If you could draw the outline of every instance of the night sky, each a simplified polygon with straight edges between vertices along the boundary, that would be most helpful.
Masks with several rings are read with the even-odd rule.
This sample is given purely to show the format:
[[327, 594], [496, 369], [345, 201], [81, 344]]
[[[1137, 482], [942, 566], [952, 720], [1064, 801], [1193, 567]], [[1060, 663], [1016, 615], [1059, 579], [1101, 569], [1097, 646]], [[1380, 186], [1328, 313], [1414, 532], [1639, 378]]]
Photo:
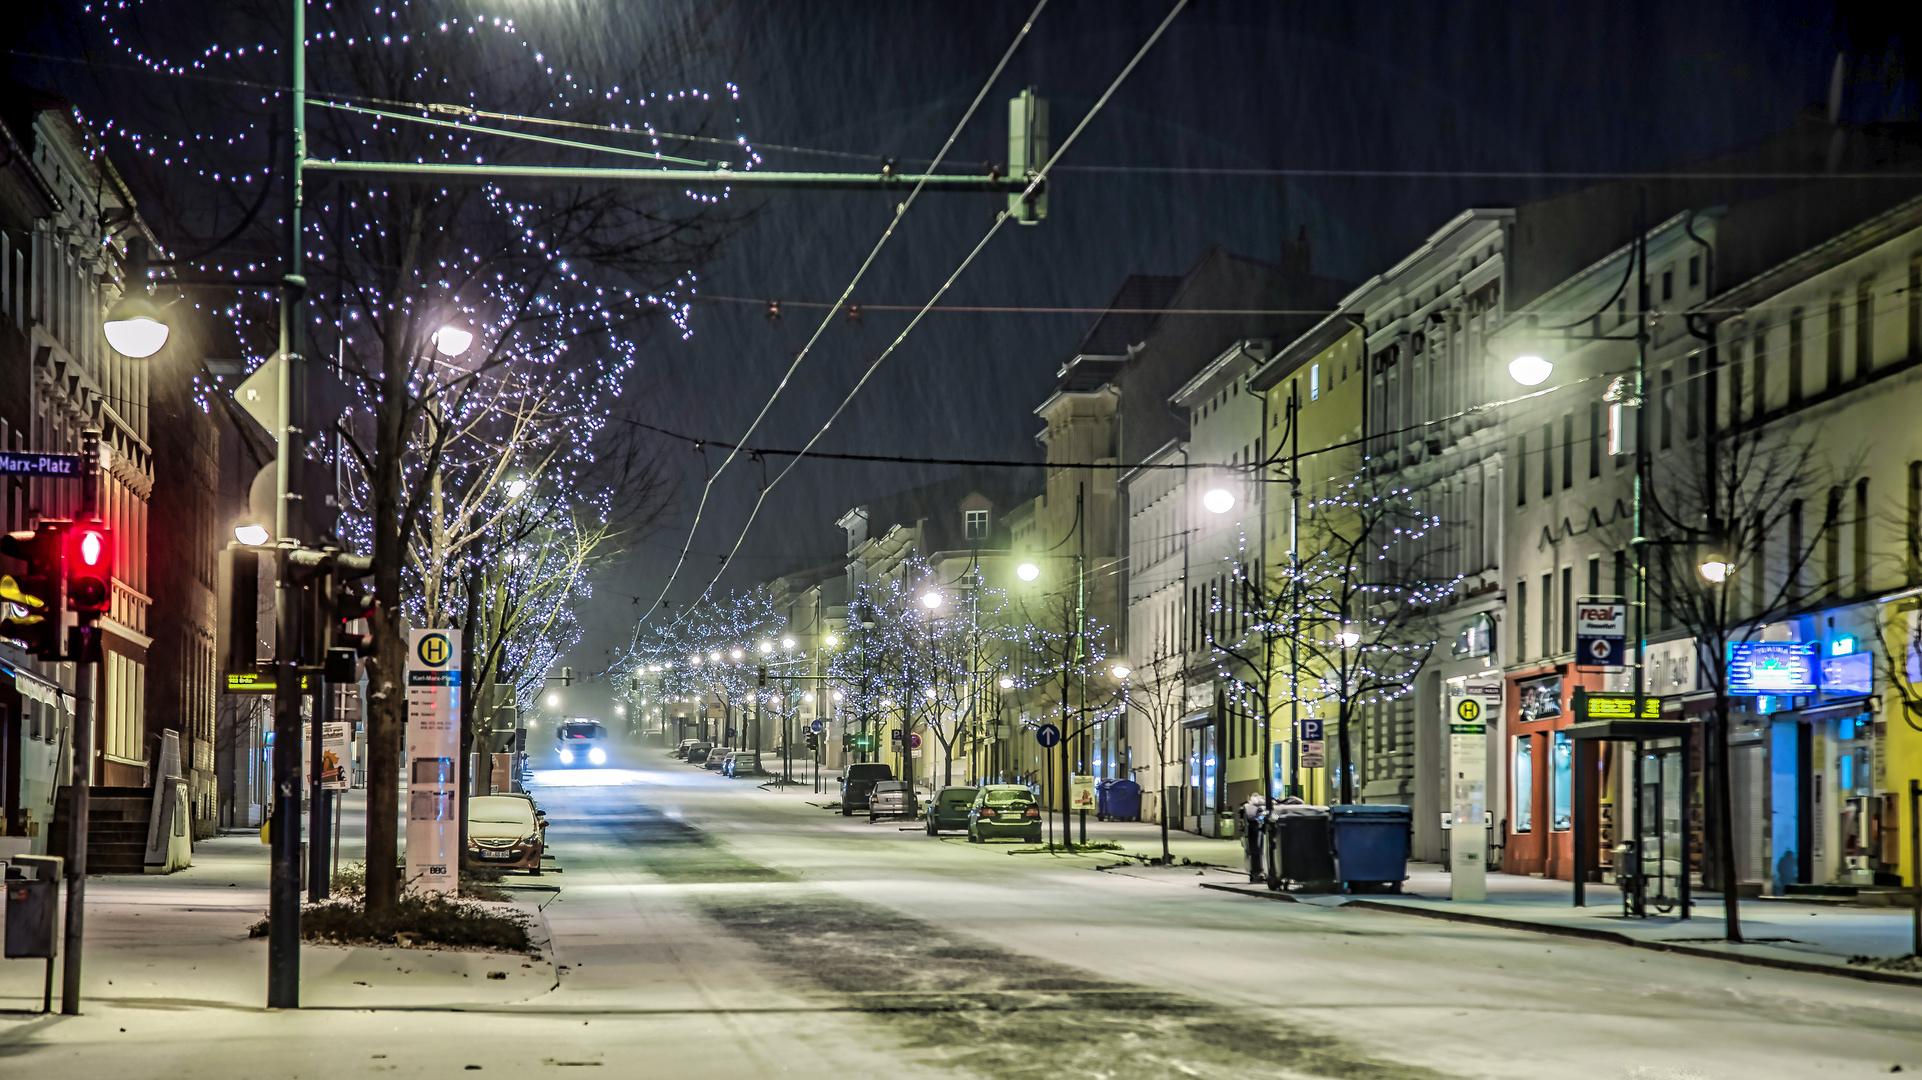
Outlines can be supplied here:
[[[959, 306], [1100, 307], [1128, 273], [1178, 274], [1212, 243], [1271, 259], [1284, 237], [1306, 227], [1318, 272], [1356, 281], [1387, 267], [1462, 207], [1521, 202], [1580, 182], [1566, 177], [1400, 179], [1221, 174], [1210, 169], [1562, 173], [1656, 169], [1782, 129], [1798, 109], [1824, 102], [1840, 37], [1828, 5], [1740, 2], [1571, 4], [1425, 3], [1292, 4], [1209, 0], [1190, 5], [1064, 159], [1041, 226], [1003, 229], [945, 301]], [[1033, 3], [768, 2], [721, 7], [706, 55], [668, 81], [728, 78], [742, 87], [739, 129], [758, 143], [768, 169], [867, 170], [889, 155], [912, 166], [933, 155], [1014, 35]], [[627, 417], [704, 439], [736, 440], [825, 312], [795, 304], [834, 299], [889, 221], [897, 193], [782, 193], [757, 196], [753, 218], [702, 276], [690, 339], [655, 333], [624, 401]], [[883, 366], [819, 446], [838, 452], [1038, 459], [1033, 411], [1091, 314], [934, 313]], [[1171, 6], [1161, 2], [1053, 0], [956, 145], [950, 164], [968, 172], [1006, 156], [1006, 99], [1029, 84], [1050, 100], [1057, 146]], [[859, 502], [951, 474], [951, 467], [805, 462], [771, 496], [721, 586], [742, 586], [840, 555], [836, 516]], [[865, 305], [923, 303], [990, 226], [997, 200], [985, 194], [924, 194], [855, 296]], [[592, 669], [625, 644], [635, 618], [655, 600], [691, 523], [705, 470], [693, 450], [669, 442], [665, 454], [683, 479], [676, 506], [597, 587], [574, 663]], [[908, 315], [867, 309], [857, 327], [838, 315], [751, 442], [774, 448], [804, 444]], [[742, 460], [718, 483], [670, 601], [684, 604], [708, 584], [762, 485], [762, 465]], [[1913, 86], [1871, 69], [1848, 82], [1847, 119], [1915, 120]], [[77, 69], [14, 54], [20, 76], [85, 96]], [[603, 33], [579, 43], [584, 58], [618, 57], [631, 13], [622, 2]], [[19, 51], [72, 48], [56, 20], [36, 24]], [[836, 151], [856, 157], [781, 152], [769, 143]], [[778, 322], [765, 317], [771, 299], [787, 302]], [[524, 26], [538, 27], [539, 11], [516, 10]], [[788, 459], [768, 459], [770, 479]]]

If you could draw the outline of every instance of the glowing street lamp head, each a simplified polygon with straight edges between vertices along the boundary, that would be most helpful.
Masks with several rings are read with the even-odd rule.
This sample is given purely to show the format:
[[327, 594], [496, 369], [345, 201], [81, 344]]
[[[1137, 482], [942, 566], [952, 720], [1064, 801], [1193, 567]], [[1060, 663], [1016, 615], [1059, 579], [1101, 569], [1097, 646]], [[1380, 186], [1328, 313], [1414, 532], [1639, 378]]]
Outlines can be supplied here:
[[710, 652], [709, 657], [710, 661], [718, 663], [722, 658], [721, 653], [718, 650]]
[[1360, 633], [1350, 630], [1345, 630], [1336, 634], [1336, 643], [1343, 648], [1353, 648], [1359, 645], [1361, 638]]
[[551, 708], [559, 706], [559, 698], [557, 694], [551, 693], [546, 698], [546, 705]]
[[1236, 499], [1233, 493], [1224, 488], [1214, 488], [1204, 494], [1203, 501], [1204, 508], [1216, 515], [1224, 514], [1233, 509], [1236, 503]]
[[833, 691], [832, 697], [835, 702], [841, 702], [843, 699], [843, 694], [841, 690], [837, 689]]
[[745, 654], [743, 648], [736, 647], [730, 651], [730, 658], [738, 662], [744, 658]]
[[791, 637], [784, 637], [781, 642], [781, 648], [785, 651], [792, 651], [796, 646], [796, 640]]
[[757, 648], [760, 653], [764, 655], [771, 654], [774, 648], [773, 644], [768, 641], [763, 641], [758, 644]]
[[1524, 386], [1537, 386], [1544, 382], [1552, 375], [1553, 364], [1537, 354], [1524, 354], [1516, 357], [1509, 363], [1509, 373], [1516, 382]]
[[924, 607], [930, 610], [935, 610], [942, 606], [944, 599], [937, 591], [932, 590], [921, 595], [920, 601]]
[[697, 654], [695, 655], [691, 655], [689, 659], [690, 666], [698, 667], [701, 662], [701, 657]]
[[171, 331], [157, 305], [143, 295], [130, 295], [117, 302], [108, 312], [103, 323], [103, 332], [110, 345], [116, 352], [133, 359], [144, 359], [159, 351], [166, 344]]
[[1027, 582], [1034, 582], [1040, 576], [1040, 569], [1035, 563], [1025, 562], [1016, 567], [1016, 573], [1020, 580]]
[[1125, 680], [1132, 674], [1132, 669], [1125, 664], [1120, 663], [1116, 663], [1110, 669], [1112, 676], [1118, 680]]
[[1720, 584], [1726, 581], [1732, 569], [1732, 565], [1721, 554], [1711, 554], [1705, 556], [1698, 569], [1704, 579], [1712, 583]]
[[824, 644], [826, 648], [831, 649], [837, 648], [840, 643], [838, 636], [830, 633], [824, 637]]
[[510, 498], [519, 498], [525, 494], [529, 487], [528, 482], [523, 478], [515, 477], [506, 486], [506, 492]]
[[1002, 689], [1007, 690], [1012, 689], [1016, 683], [1011, 676], [1002, 676], [999, 680], [999, 685]]
[[432, 336], [432, 341], [437, 352], [449, 358], [457, 357], [465, 353], [472, 344], [474, 336], [473, 332], [462, 327], [450, 324], [440, 327]]
[[233, 533], [240, 543], [250, 546], [261, 546], [267, 544], [271, 538], [271, 534], [268, 528], [263, 525], [250, 523], [236, 526]]

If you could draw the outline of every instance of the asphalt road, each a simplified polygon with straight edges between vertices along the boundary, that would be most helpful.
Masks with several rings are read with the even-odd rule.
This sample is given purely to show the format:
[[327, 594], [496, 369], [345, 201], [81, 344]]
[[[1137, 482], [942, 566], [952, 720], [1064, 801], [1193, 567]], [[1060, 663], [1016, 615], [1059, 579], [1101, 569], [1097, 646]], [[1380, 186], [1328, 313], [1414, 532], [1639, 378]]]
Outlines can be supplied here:
[[[405, 1007], [259, 1010], [253, 990], [168, 997], [169, 964], [202, 955], [198, 947], [145, 962], [140, 997], [102, 985], [81, 1019], [0, 1016], [0, 1074], [106, 1077], [567, 1076], [741, 1077], [1340, 1078], [1540, 1077], [1716, 1078], [1858, 1076], [1922, 1069], [1922, 991], [1364, 911], [1276, 903], [1197, 887], [1230, 875], [1187, 868], [1104, 867], [1105, 858], [1018, 853], [1019, 844], [976, 845], [810, 806], [818, 797], [718, 777], [646, 751], [611, 768], [540, 774], [537, 785], [562, 873], [525, 883], [561, 887], [542, 908], [558, 982], [463, 1005], [446, 994]], [[260, 960], [243, 941], [225, 947], [254, 979]]]

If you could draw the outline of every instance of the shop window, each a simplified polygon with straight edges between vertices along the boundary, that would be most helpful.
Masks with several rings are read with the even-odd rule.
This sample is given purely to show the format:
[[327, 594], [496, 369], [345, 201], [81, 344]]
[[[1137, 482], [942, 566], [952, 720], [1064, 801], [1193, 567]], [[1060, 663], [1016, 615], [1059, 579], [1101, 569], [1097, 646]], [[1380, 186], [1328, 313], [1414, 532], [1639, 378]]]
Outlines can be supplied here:
[[1551, 831], [1568, 831], [1572, 826], [1573, 768], [1573, 743], [1564, 730], [1552, 733], [1550, 790], [1551, 798]]
[[1532, 736], [1522, 735], [1515, 738], [1512, 769], [1513, 810], [1511, 821], [1511, 831], [1517, 833], [1528, 833], [1532, 831], [1533, 791], [1533, 771]]

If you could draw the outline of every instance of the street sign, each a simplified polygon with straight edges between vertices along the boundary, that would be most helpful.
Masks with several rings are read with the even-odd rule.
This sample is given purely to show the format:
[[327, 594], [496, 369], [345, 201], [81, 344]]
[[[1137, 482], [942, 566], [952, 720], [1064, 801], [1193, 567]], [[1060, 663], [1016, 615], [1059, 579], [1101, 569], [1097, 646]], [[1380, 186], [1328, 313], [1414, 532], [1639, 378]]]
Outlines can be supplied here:
[[1323, 740], [1304, 741], [1300, 743], [1299, 768], [1325, 768], [1325, 744]]
[[1324, 738], [1324, 722], [1321, 718], [1308, 717], [1299, 719], [1300, 729], [1299, 738], [1306, 742], [1321, 742]]
[[810, 723], [809, 728], [811, 731], [818, 734], [824, 732], [826, 728], [826, 722], [822, 719], [815, 719]]
[[15, 475], [80, 478], [83, 458], [79, 454], [27, 453], [12, 453], [0, 452], [0, 475]]
[[917, 732], [909, 734], [908, 741], [911, 750], [917, 751], [921, 749], [922, 745], [922, 737], [920, 733]]
[[[226, 685], [225, 692], [229, 694], [248, 694], [271, 695], [276, 692], [276, 679], [273, 669], [269, 669], [257, 672], [231, 672], [226, 675]], [[311, 674], [302, 674], [300, 678], [303, 691], [311, 691], [318, 677]]]
[[1576, 663], [1578, 667], [1619, 667], [1624, 665], [1627, 618], [1627, 605], [1618, 597], [1583, 597], [1578, 599], [1575, 609], [1576, 633]]
[[1091, 775], [1073, 774], [1070, 778], [1070, 810], [1092, 811], [1096, 808], [1094, 784], [1096, 778]]
[[461, 681], [460, 630], [410, 630], [407, 677], [408, 812], [406, 830], [407, 889], [458, 895], [458, 842], [461, 801], [458, 780]]
[[1618, 694], [1587, 692], [1577, 695], [1575, 707], [1577, 721], [1624, 719], [1662, 720], [1662, 698], [1655, 696], [1640, 696], [1641, 710], [1639, 717], [1636, 710], [1637, 695], [1631, 694]]
[[1036, 729], [1035, 736], [1037, 743], [1044, 749], [1052, 748], [1061, 742], [1062, 736], [1060, 729], [1052, 724], [1044, 724]]

